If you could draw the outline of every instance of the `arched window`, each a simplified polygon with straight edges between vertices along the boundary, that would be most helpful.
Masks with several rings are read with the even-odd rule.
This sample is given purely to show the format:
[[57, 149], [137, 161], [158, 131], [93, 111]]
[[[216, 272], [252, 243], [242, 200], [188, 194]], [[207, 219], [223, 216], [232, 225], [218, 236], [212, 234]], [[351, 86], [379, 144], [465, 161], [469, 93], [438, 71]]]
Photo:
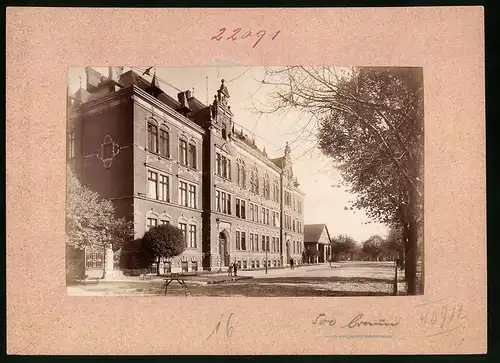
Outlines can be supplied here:
[[258, 172], [256, 166], [253, 166], [251, 169], [251, 175], [250, 179], [251, 187], [251, 191], [255, 193], [258, 193], [259, 189], [259, 185]]
[[188, 164], [188, 147], [187, 140], [184, 138], [179, 138], [179, 164], [187, 166]]
[[267, 173], [267, 171], [264, 176], [264, 181], [263, 194], [265, 198], [269, 199], [270, 197], [270, 184], [269, 177]]
[[222, 127], [222, 137], [223, 139], [227, 139], [227, 129], [226, 124], [223, 124]]
[[159, 154], [162, 156], [166, 157], [170, 157], [170, 137], [169, 130], [164, 126], [163, 125], [160, 129], [159, 138]]
[[246, 187], [246, 174], [245, 165], [244, 161], [240, 158], [238, 158], [236, 164], [237, 162], [237, 169], [236, 180], [238, 185], [244, 188]]
[[275, 202], [279, 202], [279, 184], [277, 179], [274, 179], [273, 184], [273, 199]]
[[196, 146], [194, 142], [190, 142], [189, 147], [188, 163], [191, 168], [196, 169], [197, 167], [197, 157]]

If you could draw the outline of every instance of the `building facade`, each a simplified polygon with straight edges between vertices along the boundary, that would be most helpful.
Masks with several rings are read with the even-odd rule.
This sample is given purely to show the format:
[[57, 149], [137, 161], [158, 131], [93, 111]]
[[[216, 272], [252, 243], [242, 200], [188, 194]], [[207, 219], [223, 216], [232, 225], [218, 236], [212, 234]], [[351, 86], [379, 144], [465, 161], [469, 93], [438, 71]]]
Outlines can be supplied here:
[[[271, 159], [255, 145], [255, 141], [236, 129], [229, 103], [229, 93], [223, 81], [211, 105], [204, 105], [187, 91], [178, 93], [176, 100], [164, 92], [156, 80], [156, 74], [150, 83], [133, 71], [122, 73], [120, 68], [111, 67], [107, 78], [87, 67], [87, 86], [79, 90], [68, 102], [68, 161], [81, 183], [115, 204], [117, 216], [133, 220], [135, 237], [140, 238], [150, 227], [164, 223], [172, 223], [183, 230], [186, 240], [186, 248], [182, 255], [162, 262], [158, 268], [167, 271], [217, 270], [235, 262], [245, 269], [268, 267], [287, 265], [291, 258], [299, 262], [304, 248], [303, 229], [303, 194], [293, 174], [290, 149], [286, 144], [282, 158]], [[88, 269], [98, 266], [102, 258], [99, 251], [87, 251], [86, 264]]]
[[327, 262], [331, 253], [330, 251], [331, 245], [331, 238], [326, 224], [306, 224], [304, 227], [304, 241], [306, 253], [306, 258], [308, 263], [322, 263]]

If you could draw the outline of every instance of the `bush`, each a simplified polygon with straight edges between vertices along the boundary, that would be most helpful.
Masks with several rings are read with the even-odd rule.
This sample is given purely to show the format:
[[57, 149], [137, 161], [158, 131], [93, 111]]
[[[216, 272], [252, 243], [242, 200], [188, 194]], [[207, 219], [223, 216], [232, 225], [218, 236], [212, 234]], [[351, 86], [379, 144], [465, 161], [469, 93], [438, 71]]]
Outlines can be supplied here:
[[120, 254], [119, 267], [122, 270], [135, 270], [148, 269], [153, 261], [153, 257], [150, 252], [144, 248], [143, 244], [142, 239], [137, 239], [127, 243], [123, 246]]
[[84, 250], [74, 248], [70, 246], [66, 245], [66, 284], [76, 283], [77, 281], [85, 279], [85, 254]]

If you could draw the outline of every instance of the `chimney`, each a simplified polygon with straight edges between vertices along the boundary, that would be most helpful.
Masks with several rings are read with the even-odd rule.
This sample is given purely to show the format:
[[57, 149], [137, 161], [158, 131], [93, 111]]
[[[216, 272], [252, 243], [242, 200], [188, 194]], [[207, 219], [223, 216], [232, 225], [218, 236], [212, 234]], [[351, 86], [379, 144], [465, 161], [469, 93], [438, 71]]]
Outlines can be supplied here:
[[181, 105], [181, 107], [187, 107], [187, 103], [186, 92], [182, 92], [178, 93], [178, 100]]
[[107, 68], [109, 69], [108, 79], [111, 80], [118, 82], [119, 79], [122, 74], [123, 70], [123, 68], [122, 66], [112, 67], [111, 66]]
[[176, 110], [185, 116], [190, 112], [191, 112], [191, 109], [189, 107], [188, 99], [190, 96], [190, 91], [184, 91], [186, 92], [182, 92], [178, 93], [178, 100], [180, 104], [180, 107]]

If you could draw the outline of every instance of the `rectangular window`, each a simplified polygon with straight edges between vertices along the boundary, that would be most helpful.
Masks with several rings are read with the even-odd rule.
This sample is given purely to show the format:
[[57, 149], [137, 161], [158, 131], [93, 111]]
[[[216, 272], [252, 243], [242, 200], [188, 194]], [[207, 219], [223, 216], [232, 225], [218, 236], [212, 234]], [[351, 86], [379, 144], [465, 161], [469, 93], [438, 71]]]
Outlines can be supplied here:
[[215, 205], [215, 209], [217, 212], [221, 212], [221, 195], [220, 196], [221, 192], [220, 191], [216, 191]]
[[227, 178], [231, 180], [232, 179], [231, 168], [231, 160], [228, 159], [227, 162]]
[[153, 227], [156, 226], [157, 226], [157, 219], [151, 218], [147, 218], [147, 230], [148, 230]]
[[189, 147], [189, 163], [191, 167], [191, 168], [195, 169], [197, 168], [196, 147], [196, 146], [192, 144], [190, 144]]
[[241, 250], [240, 231], [236, 231], [236, 250]]
[[180, 139], [179, 142], [179, 163], [186, 166], [188, 165], [187, 150], [187, 142], [184, 140]]
[[241, 201], [241, 217], [242, 219], [246, 219], [245, 203], [245, 201]]
[[296, 222], [294, 218], [293, 220], [293, 230], [295, 233], [296, 229]]
[[266, 224], [268, 225], [270, 224], [269, 209], [266, 209]]
[[76, 148], [75, 135], [75, 131], [73, 131], [68, 134], [68, 157], [70, 158], [74, 158], [76, 155]]
[[222, 174], [221, 176], [225, 178], [227, 178], [227, 160], [225, 156], [222, 156], [222, 171], [221, 169]]
[[241, 202], [239, 198], [236, 198], [236, 217], [241, 217], [240, 210], [240, 206]]
[[222, 163], [221, 156], [219, 153], [216, 153], [216, 163], [215, 168], [216, 174], [220, 176], [221, 174], [221, 167]]
[[255, 234], [255, 247], [256, 251], [259, 251], [260, 248], [259, 243], [259, 235], [257, 234]]
[[162, 225], [166, 225], [171, 223], [167, 220], [161, 220], [160, 223]]
[[187, 224], [183, 223], [179, 223], [179, 228], [182, 230], [185, 241], [185, 245], [187, 248]]
[[157, 199], [158, 197], [158, 192], [157, 177], [157, 173], [150, 171], [148, 171], [148, 197]]
[[250, 215], [250, 220], [252, 220], [253, 222], [254, 218], [254, 206], [251, 202], [249, 205]]
[[227, 194], [227, 214], [231, 215], [231, 194]]
[[193, 185], [189, 185], [189, 201], [188, 206], [192, 208], [196, 208], [196, 186]]
[[266, 250], [269, 251], [270, 237], [271, 236], [266, 236]]
[[195, 248], [197, 247], [196, 238], [196, 225], [190, 225], [189, 228], [189, 247], [191, 248]]
[[148, 150], [154, 152], [158, 152], [157, 147], [158, 142], [157, 141], [158, 135], [157, 126], [156, 126], [152, 124], [148, 123]]
[[180, 201], [180, 205], [184, 206], [188, 206], [187, 187], [187, 183], [181, 181], [179, 184]]
[[162, 201], [168, 202], [169, 200], [169, 180], [168, 176], [162, 175], [160, 175], [160, 182], [159, 195], [159, 199]]
[[165, 156], [163, 157], [168, 157], [170, 156], [169, 149], [170, 151], [169, 142], [169, 133], [165, 130], [161, 129], [160, 132], [160, 136], [159, 151], [160, 155]]
[[265, 243], [266, 239], [264, 235], [262, 235], [261, 248], [262, 251], [266, 251], [265, 247], [266, 249]]
[[246, 232], [241, 232], [241, 248], [242, 250], [246, 250]]
[[253, 251], [254, 249], [254, 234], [252, 233], [250, 233], [250, 250]]
[[227, 213], [227, 196], [225, 192], [223, 192], [221, 193], [222, 197], [221, 200], [222, 208], [221, 208], [223, 213]]

